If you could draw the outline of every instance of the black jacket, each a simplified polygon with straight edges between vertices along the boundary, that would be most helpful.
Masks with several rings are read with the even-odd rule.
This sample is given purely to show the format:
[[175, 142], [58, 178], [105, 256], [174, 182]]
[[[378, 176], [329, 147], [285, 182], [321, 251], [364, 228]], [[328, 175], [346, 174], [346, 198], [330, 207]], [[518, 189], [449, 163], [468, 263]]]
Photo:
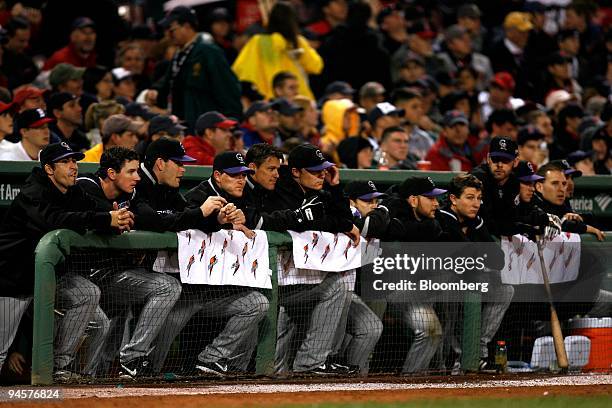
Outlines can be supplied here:
[[[202, 182], [186, 193], [185, 198], [187, 201], [187, 208], [193, 208], [200, 207], [206, 200], [209, 196], [219, 196], [225, 198], [228, 203], [232, 203], [238, 208], [242, 210], [246, 219], [245, 226], [252, 229], [257, 227], [260, 218], [257, 212], [251, 207], [247, 207], [247, 201], [244, 194], [241, 198], [233, 197], [228, 194], [218, 186], [212, 177]], [[223, 229], [230, 229], [231, 225], [227, 224], [219, 227]]]
[[483, 184], [483, 188], [482, 205], [479, 212], [480, 217], [484, 219], [487, 227], [491, 234], [497, 236], [510, 236], [519, 232], [516, 222], [516, 207], [518, 203], [518, 197], [520, 189], [519, 181], [513, 173], [503, 186], [499, 186], [494, 178], [490, 168], [488, 164], [484, 163], [472, 169], [471, 173], [479, 179]]
[[[532, 201], [540, 208], [547, 213], [553, 214], [561, 218], [569, 212], [568, 207], [564, 204], [560, 205], [556, 205], [544, 200], [540, 194], [536, 192], [533, 197]], [[562, 230], [566, 232], [575, 233], [581, 234], [586, 233], [587, 226], [584, 222], [569, 220], [565, 220], [562, 224]]]
[[334, 186], [325, 185], [323, 190], [318, 191], [312, 190], [304, 191], [300, 185], [292, 178], [289, 168], [282, 165], [279, 171], [280, 177], [277, 182], [275, 190], [266, 198], [265, 207], [268, 211], [288, 210], [295, 210], [302, 206], [305, 201], [315, 196], [322, 202], [324, 208], [322, 217], [309, 222], [309, 224], [300, 230], [311, 230], [335, 233], [342, 232], [349, 232], [352, 228], [352, 215], [350, 209], [349, 201], [344, 195], [340, 185]]
[[[481, 242], [495, 242], [495, 240], [488, 230], [486, 224], [483, 219], [479, 216], [472, 220], [459, 221], [457, 214], [447, 206], [437, 212], [436, 218], [438, 219], [444, 232], [442, 239], [447, 242], [470, 242], [474, 243]], [[489, 247], [487, 247], [487, 257], [485, 263], [486, 267], [496, 270], [501, 270], [504, 266], [504, 254], [500, 247], [496, 246], [490, 248], [495, 248], [495, 253], [489, 254]], [[472, 250], [476, 254], [484, 249], [472, 246], [461, 252], [464, 257], [468, 253]], [[462, 230], [467, 226], [466, 233]]]
[[109, 200], [105, 195], [101, 185], [100, 178], [95, 174], [84, 174], [77, 179], [77, 183], [88, 195], [95, 203], [98, 210], [105, 211], [113, 211], [113, 202], [117, 202], [119, 208], [128, 207], [131, 211], [136, 198], [136, 189], [131, 194], [123, 193], [113, 200]]
[[137, 186], [138, 198], [135, 210], [135, 216], [137, 223], [146, 226], [148, 230], [159, 232], [171, 231], [176, 232], [194, 228], [207, 232], [219, 231], [220, 226], [216, 220], [217, 211], [205, 218], [199, 207], [187, 208], [187, 203], [177, 188], [173, 188], [158, 184], [154, 174], [147, 169], [141, 162], [139, 172], [141, 179]]
[[11, 204], [0, 227], [0, 296], [27, 296], [33, 294], [34, 274], [34, 251], [40, 239], [47, 233], [56, 229], [67, 228], [83, 234], [88, 229], [110, 232], [111, 215], [106, 211], [96, 211], [96, 205], [84, 192], [80, 186], [69, 188], [66, 194], [62, 194], [52, 183], [40, 167], [35, 167], [26, 181], [26, 183]]
[[255, 218], [257, 218], [257, 225], [253, 228], [271, 231], [284, 232], [288, 230], [301, 232], [310, 229], [310, 225], [307, 221], [302, 223], [298, 222], [298, 217], [295, 211], [291, 209], [271, 210], [268, 205], [273, 199], [274, 193], [265, 189], [255, 181], [248, 177], [243, 194], [244, 194], [245, 204], [250, 211], [255, 213]]
[[367, 216], [363, 217], [358, 213], [353, 215], [353, 223], [360, 231], [360, 235], [365, 238], [373, 238], [386, 239], [388, 232], [391, 219], [389, 215], [389, 211], [385, 206], [380, 206], [370, 212]]
[[391, 196], [382, 202], [382, 206], [386, 207], [389, 211], [390, 220], [386, 235], [386, 240], [392, 241], [409, 242], [434, 242], [439, 240], [442, 234], [442, 230], [437, 220], [426, 218], [428, 219], [419, 220], [415, 217], [414, 212], [405, 199], [392, 192]]

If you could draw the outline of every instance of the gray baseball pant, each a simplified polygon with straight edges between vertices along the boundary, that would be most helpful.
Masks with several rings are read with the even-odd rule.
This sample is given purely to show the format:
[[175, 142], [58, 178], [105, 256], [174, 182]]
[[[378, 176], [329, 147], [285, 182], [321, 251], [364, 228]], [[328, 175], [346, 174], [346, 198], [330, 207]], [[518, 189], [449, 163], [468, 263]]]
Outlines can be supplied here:
[[366, 305], [360, 297], [352, 291], [349, 296], [349, 301], [346, 325], [346, 330], [341, 339], [341, 350], [345, 350], [347, 359], [346, 360], [349, 365], [359, 366], [360, 370], [360, 375], [367, 376], [369, 369], [369, 358], [382, 334], [383, 326], [381, 319]]
[[[292, 285], [279, 288], [279, 309], [277, 329], [277, 343], [275, 357], [275, 370], [277, 374], [289, 372], [290, 361], [293, 361], [293, 372], [305, 372], [316, 368], [325, 363], [327, 357], [333, 350], [338, 328], [341, 322], [342, 312], [347, 301], [349, 294], [339, 273], [329, 273], [321, 283], [314, 285]], [[305, 337], [297, 349], [293, 360], [292, 342], [296, 333], [298, 315], [308, 311], [309, 313], [308, 326]]]
[[[100, 290], [94, 283], [79, 275], [71, 273], [58, 275], [56, 290], [56, 308], [62, 312], [61, 317], [57, 317], [54, 333], [54, 370], [64, 370], [74, 359], [76, 352], [82, 341], [85, 331], [90, 320], [94, 319], [102, 326], [108, 326], [108, 320], [103, 312], [99, 308]], [[21, 319], [33, 297], [18, 298], [0, 297], [0, 369], [6, 359], [8, 350], [14, 339]]]
[[142, 308], [133, 333], [128, 343], [123, 345], [120, 351], [120, 358], [121, 362], [127, 362], [139, 357], [147, 356], [151, 351], [151, 346], [158, 334], [167, 317], [181, 295], [181, 285], [179, 281], [169, 274], [156, 272], [141, 268], [137, 268], [118, 272], [113, 272], [101, 278], [99, 285], [102, 289], [104, 296], [112, 302], [123, 306], [133, 304], [143, 304]]
[[[153, 368], [157, 373], [161, 370], [173, 341], [195, 314], [203, 310], [209, 315], [220, 318], [229, 317], [229, 321], [215, 339], [199, 353], [198, 360], [203, 363], [210, 363], [220, 361], [226, 361], [233, 367], [245, 370], [244, 362], [248, 362], [256, 344], [252, 339], [257, 337], [257, 328], [259, 323], [265, 316], [269, 307], [269, 300], [263, 293], [249, 288], [225, 287], [212, 288], [199, 285], [184, 285], [181, 297], [168, 316], [156, 340], [154, 349], [150, 356]], [[236, 360], [240, 364], [233, 364]]]

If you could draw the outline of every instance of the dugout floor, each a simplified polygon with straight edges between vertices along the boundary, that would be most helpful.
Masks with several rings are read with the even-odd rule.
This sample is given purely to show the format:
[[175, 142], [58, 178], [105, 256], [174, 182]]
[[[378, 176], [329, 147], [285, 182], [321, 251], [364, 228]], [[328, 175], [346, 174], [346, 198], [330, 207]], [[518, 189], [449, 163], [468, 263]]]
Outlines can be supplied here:
[[332, 403], [396, 402], [464, 398], [514, 398], [518, 399], [547, 396], [597, 396], [612, 399], [612, 374], [598, 374], [593, 375], [539, 376], [532, 375], [472, 376], [430, 378], [425, 381], [421, 378], [400, 378], [396, 377], [357, 379], [350, 381], [319, 381], [309, 380], [285, 382], [275, 381], [265, 381], [237, 383], [178, 383], [149, 385], [120, 383], [103, 386], [70, 386], [62, 388], [64, 400], [59, 401], [7, 403], [0, 403], [1, 406], [52, 408], [57, 407], [67, 408], [120, 407], [134, 408], [153, 407], [278, 407], [283, 406]]

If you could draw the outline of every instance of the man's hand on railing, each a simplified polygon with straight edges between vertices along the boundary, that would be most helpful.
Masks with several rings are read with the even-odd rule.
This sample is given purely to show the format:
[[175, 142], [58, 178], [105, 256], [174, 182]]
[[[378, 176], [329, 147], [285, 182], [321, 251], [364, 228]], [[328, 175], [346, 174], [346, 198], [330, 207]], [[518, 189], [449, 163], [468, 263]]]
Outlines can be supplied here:
[[601, 242], [605, 240], [605, 234], [600, 230], [592, 226], [588, 225], [587, 226], [586, 233], [593, 234], [597, 239], [597, 240]]
[[567, 213], [563, 216], [562, 221], [568, 220], [569, 221], [573, 221], [584, 222], [582, 217], [578, 214], [574, 213]]
[[239, 231], [243, 232], [245, 236], [249, 239], [251, 239], [255, 237], [256, 233], [242, 224], [233, 224], [233, 230]]
[[118, 228], [122, 232], [126, 231], [130, 231], [134, 224], [134, 217], [133, 213], [129, 211], [127, 207], [119, 209], [118, 205], [115, 201], [113, 204], [113, 210], [109, 212], [111, 216], [111, 227]]
[[206, 200], [200, 207], [201, 210], [204, 217], [208, 217], [211, 214], [222, 209], [225, 204], [226, 206], [227, 202], [223, 197], [217, 196], [209, 196]]
[[353, 225], [351, 230], [345, 233], [353, 242], [353, 246], [355, 247], [359, 244], [361, 236], [360, 235], [360, 230], [354, 225]]
[[246, 218], [242, 210], [238, 209], [233, 203], [229, 203], [222, 208], [219, 212], [218, 221], [222, 224], [230, 223], [235, 224], [243, 224], [246, 222]]

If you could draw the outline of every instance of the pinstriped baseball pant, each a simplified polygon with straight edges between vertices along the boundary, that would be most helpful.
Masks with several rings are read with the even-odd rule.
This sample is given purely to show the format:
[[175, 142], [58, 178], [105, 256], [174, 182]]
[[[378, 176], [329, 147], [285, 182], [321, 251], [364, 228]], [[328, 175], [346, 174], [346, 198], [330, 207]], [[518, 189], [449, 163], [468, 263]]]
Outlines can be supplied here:
[[[347, 301], [349, 293], [339, 273], [328, 273], [323, 282], [315, 285], [294, 285], [279, 287], [279, 310], [277, 330], [277, 342], [275, 360], [275, 372], [279, 374], [288, 372], [292, 360], [293, 372], [305, 372], [316, 368], [325, 363], [327, 357], [333, 350], [338, 328], [341, 322], [342, 312]], [[308, 313], [307, 320], [308, 322], [305, 337], [298, 347], [294, 359], [293, 343], [297, 329], [297, 321], [303, 313]]]

